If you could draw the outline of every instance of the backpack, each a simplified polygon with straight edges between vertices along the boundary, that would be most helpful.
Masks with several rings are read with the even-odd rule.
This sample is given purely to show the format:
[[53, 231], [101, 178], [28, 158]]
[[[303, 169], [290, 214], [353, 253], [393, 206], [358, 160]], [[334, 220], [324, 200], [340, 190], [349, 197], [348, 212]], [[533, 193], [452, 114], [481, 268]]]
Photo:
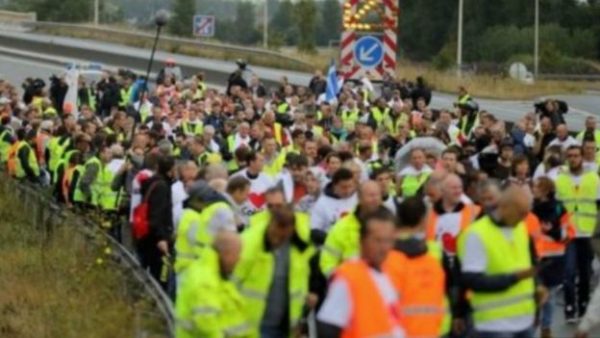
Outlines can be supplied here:
[[148, 235], [150, 226], [149, 227], [148, 213], [149, 209], [148, 200], [151, 194], [156, 186], [158, 181], [152, 183], [142, 201], [138, 206], [136, 206], [133, 212], [132, 230], [134, 239], [139, 240], [147, 236]]

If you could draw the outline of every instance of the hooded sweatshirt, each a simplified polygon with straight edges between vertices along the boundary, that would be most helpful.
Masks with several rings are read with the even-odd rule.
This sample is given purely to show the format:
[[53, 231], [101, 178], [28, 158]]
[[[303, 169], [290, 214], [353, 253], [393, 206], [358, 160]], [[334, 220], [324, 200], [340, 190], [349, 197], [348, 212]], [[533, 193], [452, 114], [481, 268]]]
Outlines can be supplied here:
[[357, 206], [357, 197], [356, 193], [347, 198], [341, 198], [334, 193], [333, 186], [330, 182], [325, 188], [323, 193], [316, 202], [311, 211], [311, 228], [326, 232], [340, 219], [345, 215], [351, 212]]

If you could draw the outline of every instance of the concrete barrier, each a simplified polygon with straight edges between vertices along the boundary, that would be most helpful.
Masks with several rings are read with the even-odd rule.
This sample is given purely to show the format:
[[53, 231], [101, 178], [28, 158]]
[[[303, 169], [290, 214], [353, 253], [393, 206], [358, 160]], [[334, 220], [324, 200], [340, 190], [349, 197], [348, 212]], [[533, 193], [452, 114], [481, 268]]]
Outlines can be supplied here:
[[14, 11], [0, 10], [0, 23], [5, 24], [18, 24], [26, 22], [37, 22], [37, 14], [34, 12], [18, 12]]

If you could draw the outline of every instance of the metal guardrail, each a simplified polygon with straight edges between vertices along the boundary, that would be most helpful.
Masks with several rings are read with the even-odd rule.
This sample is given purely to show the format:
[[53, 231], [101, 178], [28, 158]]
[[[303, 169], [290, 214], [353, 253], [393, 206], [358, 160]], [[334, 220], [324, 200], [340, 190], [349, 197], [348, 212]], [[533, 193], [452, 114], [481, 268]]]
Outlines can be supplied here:
[[[131, 285], [132, 288], [142, 287], [144, 295], [148, 296], [157, 309], [156, 315], [161, 317], [168, 331], [163, 334], [168, 337], [173, 337], [175, 326], [173, 307], [171, 300], [164, 292], [158, 283], [152, 278], [148, 272], [142, 269], [136, 257], [126, 248], [100, 229], [99, 225], [92, 220], [72, 213], [54, 202], [45, 192], [31, 185], [19, 182], [11, 178], [4, 173], [0, 173], [0, 192], [6, 196], [11, 196], [21, 201], [22, 212], [28, 215], [30, 221], [35, 225], [37, 230], [43, 232], [45, 239], [49, 237], [55, 227], [66, 224], [81, 232], [84, 236], [94, 244], [101, 242], [106, 243], [111, 249], [111, 258], [129, 272], [128, 277], [133, 277], [137, 285]], [[136, 337], [147, 337], [147, 332], [137, 327]]]
[[[250, 64], [262, 65], [265, 60], [269, 60], [273, 67], [304, 71], [312, 71], [314, 66], [299, 59], [284, 55], [278, 52], [268, 49], [252, 47], [246, 47], [223, 43], [219, 43], [176, 37], [166, 35], [162, 35], [158, 45], [159, 48], [167, 51], [174, 50], [184, 50], [193, 52], [197, 51], [200, 57], [206, 51], [218, 54], [221, 60], [234, 60], [240, 58], [248, 60]], [[92, 38], [101, 36], [111, 40], [106, 42], [117, 41], [134, 41], [136, 45], [141, 45], [150, 48], [154, 38], [154, 34], [138, 31], [86, 25], [38, 21], [23, 21], [21, 26], [43, 32], [50, 32], [54, 29], [66, 29], [72, 32], [76, 32], [75, 36], [85, 36]]]
[[545, 74], [539, 74], [538, 77], [539, 79], [548, 80], [559, 80], [580, 81], [600, 81], [600, 74], [551, 74], [547, 73]]

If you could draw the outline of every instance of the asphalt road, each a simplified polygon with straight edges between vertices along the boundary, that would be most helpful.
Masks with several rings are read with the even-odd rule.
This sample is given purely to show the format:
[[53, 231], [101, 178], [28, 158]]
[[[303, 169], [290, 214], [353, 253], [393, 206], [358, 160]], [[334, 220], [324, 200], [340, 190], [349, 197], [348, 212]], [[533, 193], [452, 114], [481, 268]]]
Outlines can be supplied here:
[[[146, 59], [149, 54], [148, 50], [110, 43], [63, 37], [59, 37], [41, 34], [4, 30], [0, 34], [36, 41], [50, 41], [54, 44], [68, 46], [76, 46], [91, 50], [108, 50], [117, 51], [121, 54], [139, 56]], [[567, 101], [570, 107], [570, 111], [565, 117], [570, 129], [576, 131], [583, 128], [585, 117], [591, 115], [600, 115], [600, 92], [590, 93], [582, 95], [559, 95], [551, 96]], [[516, 121], [526, 113], [533, 110], [533, 101], [521, 101], [509, 100], [505, 101], [475, 98], [479, 103], [481, 109], [488, 110], [499, 118], [509, 121]], [[212, 69], [217, 69], [227, 73], [234, 70], [235, 66], [232, 62], [193, 57], [183, 55], [157, 51], [156, 60], [160, 63], [168, 57], [172, 57], [179, 63], [183, 65], [196, 65], [201, 64], [205, 67]], [[307, 85], [312, 75], [310, 74], [292, 71], [284, 71], [262, 67], [249, 66], [260, 78], [277, 81], [282, 75], [286, 75], [291, 83]], [[451, 108], [456, 96], [437, 92], [433, 96], [432, 108]], [[224, 86], [226, 81], [224, 76], [222, 83], [215, 83], [215, 85]]]

